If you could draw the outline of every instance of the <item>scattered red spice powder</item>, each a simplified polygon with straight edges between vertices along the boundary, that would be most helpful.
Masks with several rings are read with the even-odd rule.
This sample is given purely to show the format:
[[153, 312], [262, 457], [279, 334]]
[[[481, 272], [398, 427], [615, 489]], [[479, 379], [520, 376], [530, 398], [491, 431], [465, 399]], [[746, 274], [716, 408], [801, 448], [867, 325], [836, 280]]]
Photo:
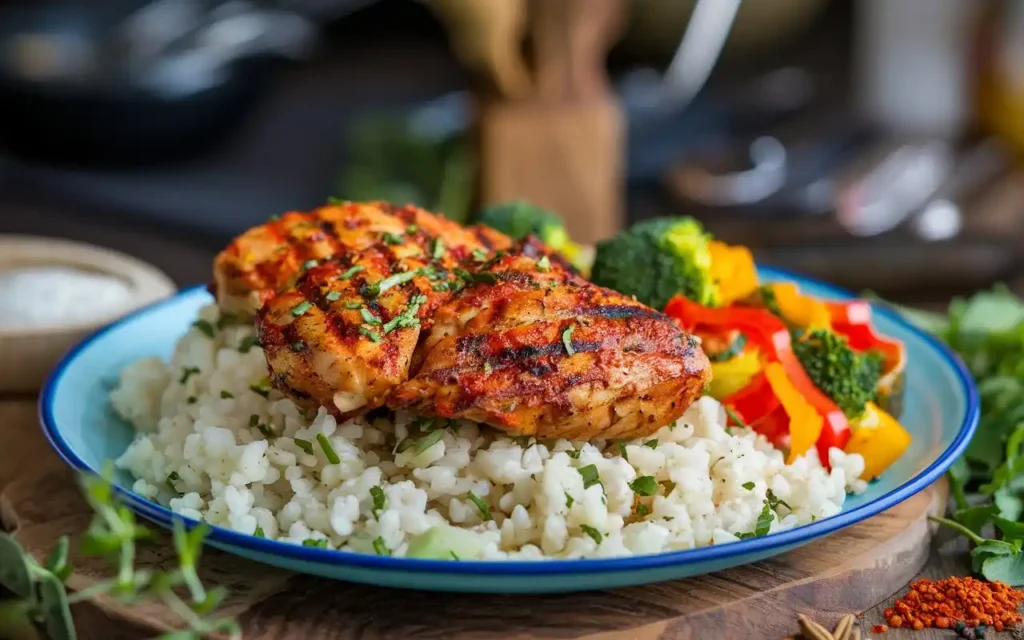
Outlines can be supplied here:
[[[1016, 625], [1024, 621], [1024, 616], [1018, 613], [1018, 608], [1024, 599], [1024, 592], [1012, 588], [1001, 582], [988, 582], [969, 577], [953, 577], [936, 581], [920, 579], [911, 584], [907, 594], [895, 602], [893, 607], [885, 610], [883, 614], [889, 627], [919, 630], [928, 627], [944, 629], [953, 628], [959, 621], [970, 627], [981, 625], [990, 626], [999, 631]], [[875, 629], [883, 625], [875, 625], [874, 632], [881, 633]]]

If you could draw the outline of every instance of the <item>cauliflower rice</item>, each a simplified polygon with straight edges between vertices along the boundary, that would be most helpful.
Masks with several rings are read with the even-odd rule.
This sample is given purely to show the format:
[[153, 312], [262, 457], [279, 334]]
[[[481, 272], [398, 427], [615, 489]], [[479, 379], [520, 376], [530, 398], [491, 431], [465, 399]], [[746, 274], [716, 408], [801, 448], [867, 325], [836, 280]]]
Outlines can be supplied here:
[[782, 453], [749, 429], [726, 428], [723, 407], [709, 396], [700, 399], [675, 423], [640, 441], [544, 441], [510, 437], [482, 425], [461, 421], [435, 426], [406, 413], [338, 422], [322, 408], [311, 418], [266, 383], [266, 363], [250, 326], [219, 326], [219, 310], [211, 304], [177, 345], [170, 363], [151, 357], [127, 366], [110, 398], [114, 409], [137, 429], [135, 440], [116, 463], [135, 476], [134, 491], [184, 516], [244, 533], [301, 545], [398, 556], [487, 560], [603, 557], [647, 554], [731, 542], [750, 535], [787, 530], [840, 512], [848, 491], [863, 491], [863, 458], [834, 449], [830, 452], [831, 472], [824, 469], [813, 451], [787, 466]]

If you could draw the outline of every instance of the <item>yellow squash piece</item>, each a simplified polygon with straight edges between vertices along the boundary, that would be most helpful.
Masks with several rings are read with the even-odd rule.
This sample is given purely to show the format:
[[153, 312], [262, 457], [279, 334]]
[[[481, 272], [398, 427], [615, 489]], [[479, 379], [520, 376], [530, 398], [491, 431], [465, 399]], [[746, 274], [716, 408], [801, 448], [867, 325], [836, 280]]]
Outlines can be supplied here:
[[780, 312], [787, 323], [808, 330], [831, 328], [831, 317], [828, 307], [822, 300], [800, 293], [799, 288], [794, 283], [782, 282], [769, 285], [773, 293]]
[[758, 351], [754, 349], [749, 349], [732, 358], [723, 362], [711, 362], [712, 377], [708, 390], [708, 394], [715, 398], [720, 400], [737, 392], [746, 387], [762, 367]]
[[789, 419], [790, 448], [787, 464], [791, 463], [814, 447], [823, 429], [824, 418], [804, 397], [790, 380], [782, 364], [774, 362], [768, 364], [765, 369], [765, 374], [772, 391], [779, 400]]
[[744, 299], [752, 295], [759, 285], [757, 271], [751, 251], [746, 246], [733, 246], [717, 241], [709, 241], [708, 248], [711, 259], [711, 278], [718, 288], [720, 305], [726, 306], [738, 300]]
[[868, 402], [863, 415], [851, 424], [852, 434], [845, 448], [846, 453], [858, 453], [864, 458], [865, 466], [861, 479], [870, 480], [879, 476], [905, 452], [912, 440], [911, 435], [893, 416], [884, 411], [873, 402]]

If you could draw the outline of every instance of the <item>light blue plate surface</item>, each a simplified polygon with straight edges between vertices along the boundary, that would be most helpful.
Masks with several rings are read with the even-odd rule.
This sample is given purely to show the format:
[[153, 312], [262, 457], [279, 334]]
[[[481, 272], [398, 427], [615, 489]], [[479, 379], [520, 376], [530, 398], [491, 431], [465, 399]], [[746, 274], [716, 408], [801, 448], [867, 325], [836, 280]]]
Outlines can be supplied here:
[[[876, 328], [882, 333], [906, 341], [909, 353], [905, 412], [901, 420], [914, 436], [908, 452], [861, 496], [848, 498], [841, 513], [796, 529], [729, 544], [639, 557], [608, 559], [517, 562], [443, 561], [384, 557], [304, 547], [244, 535], [215, 527], [208, 540], [214, 546], [254, 560], [300, 572], [377, 585], [445, 591], [531, 593], [589, 590], [670, 580], [712, 572], [774, 556], [868, 518], [912, 496], [938, 478], [966, 447], [978, 421], [979, 402], [975, 386], [960, 361], [943, 344], [915, 329], [887, 309], [876, 309]], [[169, 357], [174, 344], [190, 324], [198, 308], [211, 301], [204, 288], [196, 287], [142, 310], [88, 338], [69, 353], [50, 376], [40, 399], [40, 415], [46, 435], [59, 455], [75, 469], [97, 471], [106, 460], [118, 457], [132, 440], [133, 430], [115, 416], [108, 403], [108, 385], [125, 365], [144, 356]], [[124, 474], [116, 478], [125, 502], [139, 514], [167, 528], [176, 516], [167, 509], [131, 492], [132, 479]], [[764, 280], [794, 280], [809, 294], [835, 299], [852, 297], [847, 291], [775, 269], [760, 269]]]

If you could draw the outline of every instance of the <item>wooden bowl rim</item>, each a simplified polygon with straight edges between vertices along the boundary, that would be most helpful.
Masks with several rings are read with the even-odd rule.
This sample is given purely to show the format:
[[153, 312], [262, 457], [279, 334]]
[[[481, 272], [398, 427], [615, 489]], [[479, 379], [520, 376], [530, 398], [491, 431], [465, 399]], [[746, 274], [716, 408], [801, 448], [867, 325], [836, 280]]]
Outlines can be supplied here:
[[42, 266], [65, 267], [100, 273], [115, 277], [127, 283], [131, 291], [129, 300], [105, 313], [84, 320], [23, 327], [0, 327], [0, 339], [79, 333], [102, 327], [137, 309], [174, 293], [177, 289], [169, 277], [154, 266], [121, 252], [95, 245], [66, 239], [14, 234], [0, 234], [0, 270], [28, 266]]

